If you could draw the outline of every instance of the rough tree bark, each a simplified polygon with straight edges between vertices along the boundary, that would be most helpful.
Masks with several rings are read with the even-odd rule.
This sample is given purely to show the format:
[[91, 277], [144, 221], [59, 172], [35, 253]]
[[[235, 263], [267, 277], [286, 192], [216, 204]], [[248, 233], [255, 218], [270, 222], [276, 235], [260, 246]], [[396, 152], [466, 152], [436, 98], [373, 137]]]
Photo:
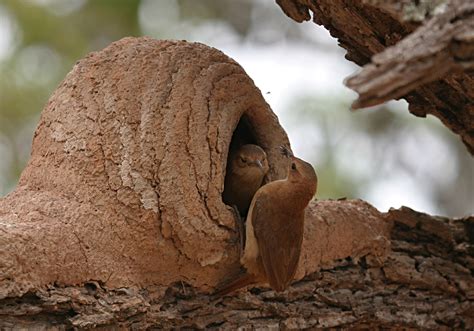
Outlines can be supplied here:
[[287, 136], [258, 90], [240, 66], [219, 51], [200, 44], [174, 41], [158, 41], [147, 38], [126, 38], [78, 62], [52, 96], [43, 112], [34, 138], [31, 158], [16, 190], [0, 201], [0, 328], [89, 328], [105, 326], [142, 328], [268, 326], [293, 328], [339, 326], [473, 327], [473, 220], [453, 220], [439, 219], [404, 209], [383, 215], [363, 201], [313, 201], [307, 209], [303, 251], [295, 285], [283, 294], [257, 289], [220, 299], [208, 295], [214, 288], [238, 272], [238, 243], [232, 210], [221, 201], [228, 152], [237, 143], [256, 142], [267, 151], [271, 167], [268, 181], [284, 177], [288, 161], [279, 154], [279, 146], [289, 144]]
[[474, 2], [469, 0], [405, 1], [355, 0], [278, 0], [276, 1], [288, 16], [299, 22], [311, 19], [311, 10], [314, 22], [325, 26], [347, 51], [346, 58], [362, 66], [362, 71], [346, 79], [346, 85], [359, 93], [359, 99], [352, 104], [355, 109], [379, 104], [388, 100], [403, 98], [408, 101], [410, 111], [413, 115], [424, 117], [428, 114], [438, 117], [447, 127], [460, 136], [470, 153], [474, 155]]

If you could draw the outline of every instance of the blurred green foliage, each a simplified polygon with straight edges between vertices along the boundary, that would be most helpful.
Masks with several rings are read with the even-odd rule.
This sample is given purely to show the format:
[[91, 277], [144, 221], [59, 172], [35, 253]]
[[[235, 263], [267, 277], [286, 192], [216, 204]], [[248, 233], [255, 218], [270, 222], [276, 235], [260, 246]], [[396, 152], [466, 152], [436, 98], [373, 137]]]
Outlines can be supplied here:
[[[0, 197], [12, 190], [29, 157], [32, 136], [41, 110], [56, 87], [76, 61], [92, 51], [98, 50], [125, 36], [151, 35], [157, 38], [189, 39], [212, 40], [219, 38], [244, 45], [265, 45], [295, 42], [310, 48], [318, 47], [328, 53], [333, 52], [341, 62], [345, 61], [340, 54], [335, 42], [318, 40], [316, 30], [310, 34], [303, 33], [300, 26], [286, 18], [273, 1], [241, 0], [88, 0], [0, 0], [0, 46], [4, 45], [5, 50], [0, 49]], [[287, 129], [293, 142], [298, 142], [306, 157], [315, 164], [319, 179], [319, 198], [364, 198], [379, 206], [406, 197], [426, 203], [428, 210], [450, 215], [462, 215], [474, 212], [473, 162], [458, 139], [436, 120], [416, 119], [404, 109], [395, 109], [391, 106], [354, 113], [349, 112], [349, 100], [346, 96], [299, 95], [286, 106], [293, 114]]]
[[[51, 93], [76, 61], [92, 50], [96, 50], [124, 36], [140, 34], [137, 15], [139, 1], [119, 0], [105, 0], [84, 2], [80, 9], [69, 14], [60, 15], [55, 9], [60, 1], [52, 1], [49, 6], [46, 1], [2, 0], [0, 4], [0, 19], [10, 27], [10, 31], [0, 31], [0, 39], [6, 37], [1, 35], [9, 32], [12, 38], [11, 53], [0, 61], [0, 195], [5, 194], [13, 188], [28, 158], [32, 135], [40, 112]], [[75, 3], [68, 0], [70, 6]]]

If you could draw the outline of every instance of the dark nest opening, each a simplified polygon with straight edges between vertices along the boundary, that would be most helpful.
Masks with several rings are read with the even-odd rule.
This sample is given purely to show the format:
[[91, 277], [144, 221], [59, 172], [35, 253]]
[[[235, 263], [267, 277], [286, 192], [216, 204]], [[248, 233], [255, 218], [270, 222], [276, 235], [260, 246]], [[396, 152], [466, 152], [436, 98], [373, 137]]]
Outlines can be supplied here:
[[241, 146], [247, 144], [255, 144], [259, 145], [255, 137], [254, 130], [249, 118], [246, 114], [243, 114], [240, 119], [234, 131], [230, 144], [229, 151], [229, 155]]
[[[231, 174], [231, 168], [232, 158], [236, 151], [242, 146], [248, 144], [254, 144], [264, 148], [259, 142], [256, 137], [255, 132], [254, 126], [252, 124], [251, 119], [248, 115], [244, 113], [241, 117], [233, 133], [229, 148], [227, 159], [226, 168], [226, 173], [225, 184], [223, 194], [223, 201], [228, 204], [229, 194], [232, 195], [230, 191], [230, 187], [228, 185], [228, 178]], [[245, 211], [241, 210], [241, 214], [246, 214], [246, 209]]]

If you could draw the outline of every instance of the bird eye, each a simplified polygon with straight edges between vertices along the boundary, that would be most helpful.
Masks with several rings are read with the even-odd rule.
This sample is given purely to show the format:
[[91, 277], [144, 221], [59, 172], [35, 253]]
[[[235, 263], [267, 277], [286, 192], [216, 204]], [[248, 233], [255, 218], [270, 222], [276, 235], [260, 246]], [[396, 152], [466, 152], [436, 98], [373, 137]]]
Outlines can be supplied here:
[[242, 157], [240, 157], [241, 162], [246, 163], [247, 162], [246, 158]]
[[296, 170], [296, 164], [294, 163], [293, 162], [291, 166], [292, 170]]

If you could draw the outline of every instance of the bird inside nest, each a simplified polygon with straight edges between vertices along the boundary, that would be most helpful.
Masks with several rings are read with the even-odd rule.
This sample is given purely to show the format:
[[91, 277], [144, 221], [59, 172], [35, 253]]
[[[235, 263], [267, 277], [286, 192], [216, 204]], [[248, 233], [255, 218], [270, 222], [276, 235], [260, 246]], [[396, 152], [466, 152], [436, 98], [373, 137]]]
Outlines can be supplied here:
[[226, 204], [232, 206], [236, 206], [241, 217], [246, 215], [252, 199], [256, 191], [261, 187], [265, 177], [269, 170], [266, 152], [260, 146], [253, 144], [245, 144], [230, 153], [224, 185], [223, 199]]

